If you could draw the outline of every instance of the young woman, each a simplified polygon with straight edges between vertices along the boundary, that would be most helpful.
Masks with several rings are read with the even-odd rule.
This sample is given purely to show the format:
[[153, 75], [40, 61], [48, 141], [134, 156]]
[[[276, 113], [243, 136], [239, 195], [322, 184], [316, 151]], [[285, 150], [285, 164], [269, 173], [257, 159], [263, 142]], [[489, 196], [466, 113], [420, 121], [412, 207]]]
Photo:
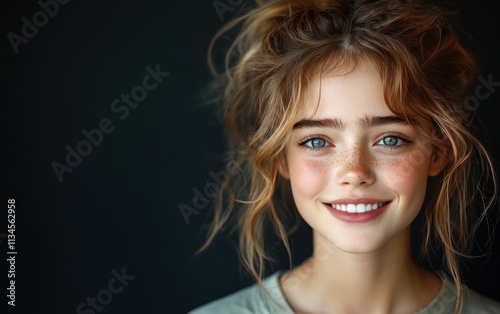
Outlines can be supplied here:
[[[473, 60], [460, 44], [456, 34], [439, 9], [416, 1], [279, 1], [259, 1], [256, 8], [227, 26], [219, 35], [241, 23], [241, 29], [226, 58], [226, 69], [220, 79], [225, 87], [223, 95], [225, 123], [230, 133], [231, 155], [235, 167], [225, 181], [205, 248], [225, 225], [232, 225], [239, 231], [241, 260], [257, 281], [256, 285], [197, 309], [193, 313], [500, 313], [500, 304], [473, 291], [461, 283], [458, 258], [466, 254], [476, 226], [494, 201], [493, 196], [477, 195], [477, 187], [487, 184], [496, 188], [495, 171], [486, 150], [469, 130], [471, 121], [464, 112], [464, 101], [469, 85], [476, 75]], [[270, 258], [265, 245], [266, 232], [274, 230], [291, 256], [288, 238], [301, 220], [305, 221], [313, 230], [313, 255], [299, 266], [264, 278], [266, 261]], [[442, 264], [423, 267], [422, 260], [411, 249], [412, 240], [422, 244], [421, 253], [442, 252]]]

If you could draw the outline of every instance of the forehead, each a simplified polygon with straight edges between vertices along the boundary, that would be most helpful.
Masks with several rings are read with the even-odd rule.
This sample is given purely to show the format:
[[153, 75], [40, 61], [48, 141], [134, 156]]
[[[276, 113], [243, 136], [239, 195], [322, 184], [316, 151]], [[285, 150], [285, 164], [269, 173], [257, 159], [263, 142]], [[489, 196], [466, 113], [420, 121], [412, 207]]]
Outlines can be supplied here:
[[365, 61], [359, 62], [353, 70], [347, 71], [344, 69], [332, 70], [321, 74], [319, 72], [314, 75], [307, 88], [304, 96], [304, 100], [299, 109], [297, 119], [334, 117], [346, 120], [360, 116], [381, 115], [393, 115], [386, 103], [384, 97], [383, 83], [380, 75], [376, 67], [370, 62]]

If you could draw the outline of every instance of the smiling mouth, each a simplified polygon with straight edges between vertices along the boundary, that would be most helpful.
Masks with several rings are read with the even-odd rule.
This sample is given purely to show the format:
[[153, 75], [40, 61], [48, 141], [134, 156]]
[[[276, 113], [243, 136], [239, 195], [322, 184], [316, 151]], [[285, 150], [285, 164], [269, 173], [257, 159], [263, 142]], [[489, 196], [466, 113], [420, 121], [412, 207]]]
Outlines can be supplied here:
[[352, 204], [329, 204], [331, 207], [339, 211], [350, 213], [363, 213], [378, 209], [379, 208], [389, 203], [389, 201], [385, 202], [375, 203], [370, 203], [362, 204], [364, 203]]

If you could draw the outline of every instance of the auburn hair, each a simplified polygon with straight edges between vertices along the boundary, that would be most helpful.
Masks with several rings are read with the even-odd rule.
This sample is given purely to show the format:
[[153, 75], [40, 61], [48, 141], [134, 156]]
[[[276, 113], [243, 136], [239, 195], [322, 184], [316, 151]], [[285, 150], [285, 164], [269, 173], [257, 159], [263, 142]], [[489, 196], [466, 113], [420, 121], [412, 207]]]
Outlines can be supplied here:
[[[209, 48], [209, 63], [219, 85], [224, 120], [228, 133], [232, 169], [222, 185], [207, 240], [200, 250], [205, 249], [229, 222], [239, 232], [239, 249], [242, 262], [260, 285], [266, 261], [271, 259], [265, 247], [266, 230], [271, 227], [282, 241], [291, 261], [289, 237], [300, 221], [300, 217], [291, 200], [289, 182], [280, 177], [277, 168], [298, 110], [310, 82], [318, 72], [329, 70], [350, 72], [359, 62], [368, 61], [375, 65], [383, 81], [385, 102], [393, 113], [404, 118], [432, 142], [434, 151], [446, 164], [422, 210], [423, 224], [422, 251], [425, 255], [435, 243], [442, 251], [444, 268], [457, 284], [458, 300], [456, 310], [460, 309], [462, 297], [458, 258], [466, 255], [474, 230], [494, 202], [495, 193], [483, 195], [481, 187], [487, 182], [497, 186], [492, 160], [487, 150], [471, 131], [471, 120], [464, 112], [464, 100], [469, 86], [477, 74], [473, 58], [462, 46], [456, 33], [440, 8], [417, 1], [392, 0], [368, 1], [328, 0], [279, 0], [275, 1], [257, 1], [256, 6], [227, 24], [215, 36]], [[219, 74], [213, 61], [215, 43], [221, 36], [235, 30], [239, 31], [225, 54], [225, 67]], [[471, 201], [481, 199], [480, 212], [476, 211], [478, 204]]]

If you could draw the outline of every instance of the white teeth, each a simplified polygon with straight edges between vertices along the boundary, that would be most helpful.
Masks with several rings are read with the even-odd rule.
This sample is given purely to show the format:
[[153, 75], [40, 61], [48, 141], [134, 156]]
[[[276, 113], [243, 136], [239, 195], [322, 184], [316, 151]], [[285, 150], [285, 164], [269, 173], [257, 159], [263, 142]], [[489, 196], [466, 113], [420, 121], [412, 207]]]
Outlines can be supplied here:
[[352, 213], [362, 213], [377, 209], [383, 205], [383, 203], [375, 203], [373, 204], [331, 204], [331, 207], [341, 211]]

